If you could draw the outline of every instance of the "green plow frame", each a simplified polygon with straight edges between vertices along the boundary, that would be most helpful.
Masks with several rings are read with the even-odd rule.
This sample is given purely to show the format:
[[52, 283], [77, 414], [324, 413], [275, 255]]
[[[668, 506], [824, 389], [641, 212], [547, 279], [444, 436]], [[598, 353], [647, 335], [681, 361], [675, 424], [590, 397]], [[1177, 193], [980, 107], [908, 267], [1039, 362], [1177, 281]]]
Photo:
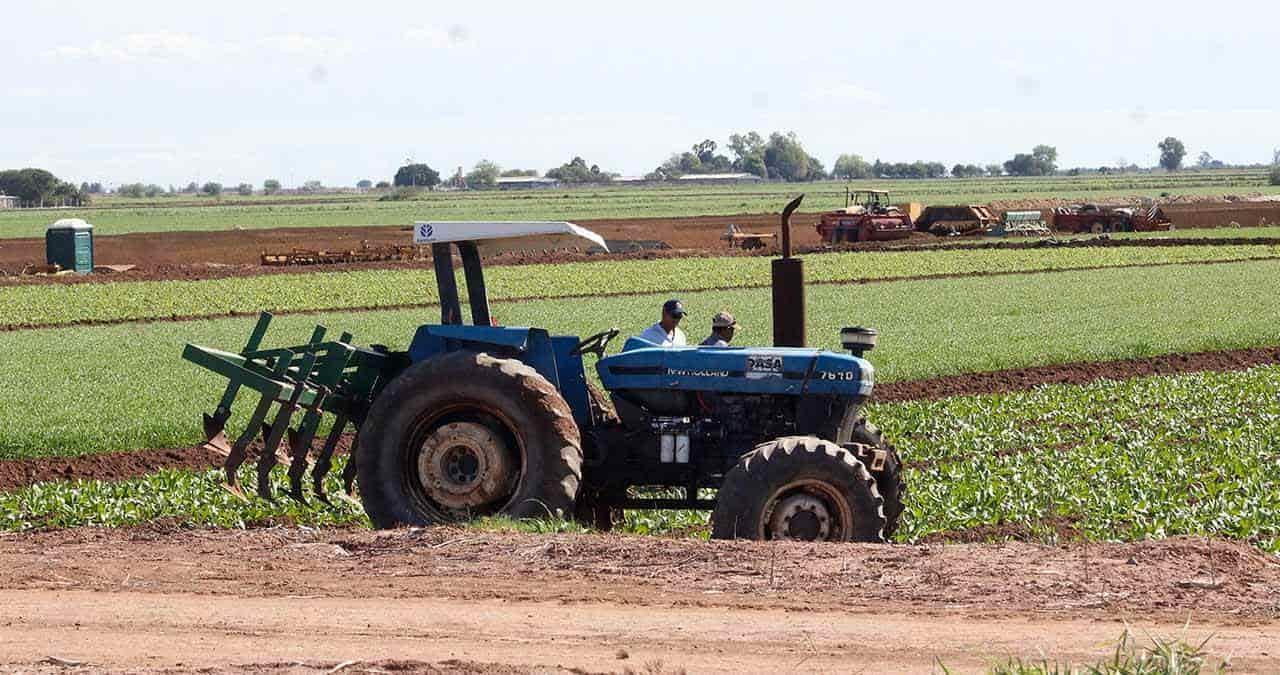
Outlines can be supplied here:
[[[284, 348], [260, 349], [273, 315], [263, 312], [243, 349], [238, 354], [192, 344], [185, 346], [182, 358], [228, 379], [228, 384], [214, 413], [202, 415], [206, 446], [225, 456], [225, 487], [240, 497], [245, 496], [237, 481], [238, 468], [248, 457], [250, 445], [260, 434], [264, 443], [256, 465], [258, 495], [266, 499], [273, 499], [269, 473], [280, 462], [288, 462], [289, 496], [305, 503], [302, 487], [312, 445], [325, 413], [334, 415], [333, 424], [316, 459], [312, 475], [313, 493], [322, 501], [330, 504], [322, 483], [332, 466], [333, 455], [349, 424], [357, 432], [381, 386], [400, 368], [403, 357], [378, 346], [361, 348], [351, 345], [352, 335], [344, 332], [337, 341], [325, 341], [326, 327], [316, 325], [307, 344]], [[224, 431], [235, 400], [243, 388], [260, 395], [245, 429], [230, 443]], [[346, 495], [353, 495], [355, 472], [354, 442], [343, 478]], [[289, 425], [300, 412], [303, 416], [296, 429]], [[287, 454], [278, 454], [282, 441], [288, 440]], [[277, 411], [268, 423], [273, 407]]]

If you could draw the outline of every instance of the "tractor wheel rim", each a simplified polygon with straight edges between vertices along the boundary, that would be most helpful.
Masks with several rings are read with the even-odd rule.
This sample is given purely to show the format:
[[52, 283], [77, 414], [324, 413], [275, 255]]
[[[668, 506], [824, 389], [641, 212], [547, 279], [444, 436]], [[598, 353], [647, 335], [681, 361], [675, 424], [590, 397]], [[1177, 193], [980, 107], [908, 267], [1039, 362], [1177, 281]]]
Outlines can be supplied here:
[[766, 508], [763, 529], [764, 538], [774, 540], [823, 541], [844, 541], [851, 538], [852, 526], [852, 508], [833, 486], [820, 481], [805, 481], [790, 484], [776, 491]]
[[484, 425], [472, 422], [451, 422], [436, 429], [424, 441], [417, 459], [418, 479], [427, 496], [441, 506], [451, 509], [473, 509], [506, 499], [512, 490], [517, 466], [514, 455], [498, 435]]

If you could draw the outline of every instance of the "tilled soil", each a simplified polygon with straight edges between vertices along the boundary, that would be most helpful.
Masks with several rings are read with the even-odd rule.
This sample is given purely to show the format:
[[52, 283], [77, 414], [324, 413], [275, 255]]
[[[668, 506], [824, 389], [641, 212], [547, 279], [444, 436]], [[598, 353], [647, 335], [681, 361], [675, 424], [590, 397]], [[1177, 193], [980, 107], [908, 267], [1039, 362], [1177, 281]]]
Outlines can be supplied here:
[[[16, 276], [26, 264], [44, 262], [44, 239], [0, 239], [0, 285], [206, 279], [286, 273], [372, 269], [421, 269], [431, 265], [426, 260], [333, 265], [265, 267], [259, 263], [262, 252], [287, 252], [294, 248], [336, 251], [358, 249], [364, 242], [372, 246], [405, 245], [411, 236], [403, 226], [367, 226], [185, 232], [140, 233], [98, 237], [95, 242], [95, 262], [100, 265], [137, 265], [133, 271], [111, 274], [42, 276]], [[495, 265], [563, 262], [608, 259], [644, 259], [677, 257], [776, 255], [777, 241], [760, 251], [729, 250], [721, 237], [730, 222], [749, 232], [778, 232], [778, 214], [741, 214], [728, 216], [586, 220], [577, 221], [612, 241], [660, 241], [671, 248], [596, 255], [566, 251], [534, 256], [501, 256], [488, 261]], [[1265, 222], [1280, 222], [1280, 203], [1212, 205], [1205, 213], [1193, 210], [1210, 206], [1186, 205], [1169, 215], [1179, 227], [1214, 227], [1236, 222], [1247, 227]], [[1059, 245], [1082, 246], [1145, 246], [1233, 244], [1276, 244], [1280, 240], [1239, 238], [1204, 240], [1177, 239], [1174, 232], [1168, 240], [1123, 240], [1080, 242]], [[944, 249], [974, 244], [956, 244], [919, 232], [906, 240], [840, 246], [842, 250], [895, 250]], [[819, 213], [793, 215], [793, 244], [799, 252], [823, 250], [815, 229]], [[1027, 248], [1047, 245], [1042, 241], [1000, 240], [976, 245], [985, 248]]]
[[875, 386], [874, 399], [879, 402], [894, 402], [914, 400], [930, 400], [963, 395], [1003, 393], [1021, 391], [1048, 384], [1086, 384], [1102, 379], [1119, 380], [1158, 375], [1173, 375], [1200, 372], [1225, 372], [1245, 370], [1258, 366], [1280, 364], [1280, 347], [1271, 346], [1237, 350], [1171, 354], [1153, 357], [1112, 361], [1076, 363], [987, 372], [980, 372], [915, 381], [882, 383]]
[[1008, 655], [1081, 660], [1104, 657], [1123, 631], [1198, 641], [1211, 634], [1210, 651], [1249, 672], [1275, 666], [1280, 611], [1280, 562], [1245, 544], [1182, 538], [1138, 543], [1049, 546], [1024, 543], [902, 546], [724, 542], [613, 535], [525, 535], [442, 528], [392, 531], [279, 529], [230, 531], [164, 529], [72, 530], [0, 535], [0, 664], [49, 667], [72, 661], [95, 668], [229, 668], [256, 672], [282, 667], [300, 672], [393, 664], [467, 672], [497, 663], [525, 672], [549, 669], [756, 672], [809, 670], [928, 671], [939, 663], [967, 671]]
[[[1118, 380], [1157, 375], [1172, 375], [1199, 372], [1227, 372], [1280, 363], [1280, 345], [1237, 350], [1174, 354], [1148, 358], [1043, 366], [950, 376], [924, 380], [876, 384], [875, 395], [876, 402], [897, 402], [915, 400], [930, 400], [963, 395], [1002, 393], [1028, 390], [1046, 384], [1085, 384], [1102, 379]], [[220, 464], [221, 457], [206, 448], [197, 446], [183, 449], [145, 450], [122, 453], [73, 457], [0, 461], [0, 491], [13, 490], [38, 482], [79, 479], [121, 480], [151, 473], [163, 468], [204, 469]], [[349, 434], [339, 442], [338, 453], [347, 453], [354, 438]], [[256, 441], [251, 447], [251, 456], [255, 456], [262, 443]]]
[[[120, 481], [153, 473], [163, 469], [176, 469], [203, 470], [222, 466], [225, 456], [203, 445], [184, 448], [150, 449], [108, 454], [83, 455], [71, 457], [51, 457], [0, 461], [0, 491], [10, 491], [40, 482], [78, 480]], [[355, 434], [344, 434], [336, 446], [336, 453], [340, 455], [349, 453]], [[264, 444], [259, 438], [249, 445], [249, 456], [256, 459]], [[318, 452], [324, 440], [319, 438], [313, 444], [313, 449]]]
[[[337, 251], [359, 249], [365, 242], [370, 246], [404, 245], [412, 242], [412, 233], [402, 226], [368, 226], [264, 229], [187, 232], [138, 233], [98, 237], [95, 241], [95, 264], [138, 265], [138, 269], [129, 273], [90, 276], [95, 280], [211, 278], [268, 273], [406, 266], [406, 262], [261, 268], [260, 257], [264, 251], [287, 252], [294, 248]], [[727, 216], [582, 220], [577, 222], [610, 240], [661, 241], [680, 252], [650, 251], [633, 255], [686, 255], [704, 250], [725, 254], [729, 249], [720, 237], [731, 222], [748, 232], [777, 232], [778, 214], [744, 214]], [[0, 269], [13, 275], [28, 263], [44, 263], [44, 239], [0, 239]], [[792, 220], [795, 246], [812, 246], [820, 243], [815, 229], [817, 214], [796, 214]], [[510, 256], [499, 262], [550, 262], [587, 257], [582, 254], [564, 253], [531, 260]]]
[[192, 448], [148, 450], [96, 455], [84, 455], [72, 457], [53, 457], [0, 461], [0, 491], [17, 489], [38, 482], [73, 480], [77, 479], [115, 481], [148, 474], [163, 469], [206, 469], [220, 464], [221, 457], [214, 451], [198, 446]]

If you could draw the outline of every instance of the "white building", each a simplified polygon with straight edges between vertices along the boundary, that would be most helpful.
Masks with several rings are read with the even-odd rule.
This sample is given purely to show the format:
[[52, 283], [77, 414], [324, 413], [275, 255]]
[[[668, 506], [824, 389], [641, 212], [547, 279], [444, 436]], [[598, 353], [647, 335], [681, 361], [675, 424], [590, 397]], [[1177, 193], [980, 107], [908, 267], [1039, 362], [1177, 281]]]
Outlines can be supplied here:
[[8, 209], [17, 208], [18, 204], [18, 199], [17, 197], [0, 194], [0, 209]]
[[532, 176], [509, 176], [496, 178], [496, 185], [498, 189], [519, 189], [552, 188], [560, 186], [559, 181], [551, 178]]
[[689, 174], [681, 175], [676, 181], [683, 184], [719, 184], [752, 183], [760, 182], [764, 179], [754, 174], [748, 173], [710, 173], [706, 174]]

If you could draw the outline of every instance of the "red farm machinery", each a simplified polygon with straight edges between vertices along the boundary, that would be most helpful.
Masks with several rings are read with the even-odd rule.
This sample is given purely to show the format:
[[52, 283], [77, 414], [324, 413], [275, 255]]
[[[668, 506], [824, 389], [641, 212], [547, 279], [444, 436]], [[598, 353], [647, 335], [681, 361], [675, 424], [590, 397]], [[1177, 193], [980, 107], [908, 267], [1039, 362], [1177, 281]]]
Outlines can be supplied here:
[[1159, 207], [1154, 205], [1136, 208], [1110, 208], [1087, 204], [1079, 207], [1061, 207], [1054, 210], [1053, 221], [1053, 228], [1059, 232], [1100, 234], [1114, 232], [1171, 230], [1171, 222]]
[[824, 243], [833, 244], [850, 242], [888, 241], [908, 238], [915, 229], [909, 215], [891, 203], [889, 192], [877, 190], [846, 190], [846, 204], [844, 208], [821, 214], [817, 230]]

